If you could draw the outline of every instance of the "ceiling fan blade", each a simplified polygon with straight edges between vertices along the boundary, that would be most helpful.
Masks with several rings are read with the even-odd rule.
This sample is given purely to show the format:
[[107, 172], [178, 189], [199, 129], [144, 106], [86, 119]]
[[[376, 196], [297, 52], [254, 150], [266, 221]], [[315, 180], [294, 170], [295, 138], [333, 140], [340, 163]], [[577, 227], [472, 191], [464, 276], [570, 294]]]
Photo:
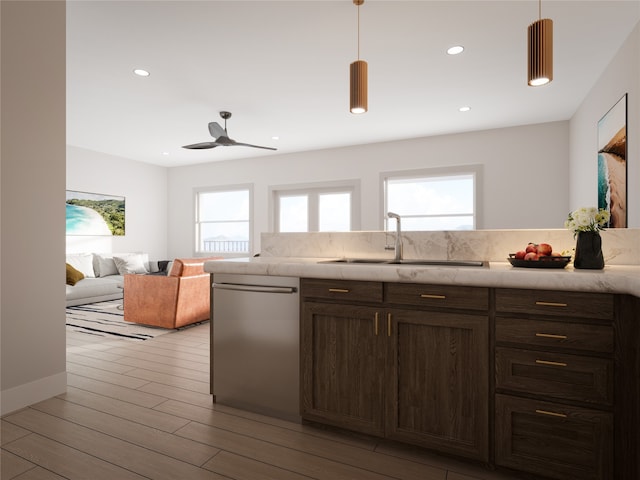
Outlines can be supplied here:
[[198, 143], [184, 146], [181, 148], [190, 149], [210, 149], [219, 146], [219, 144], [215, 142], [201, 142], [203, 143]]
[[227, 135], [225, 130], [216, 122], [210, 122], [208, 125], [209, 131], [212, 137], [216, 138]]
[[244, 146], [248, 147], [264, 149], [271, 150], [277, 150], [277, 148], [264, 146], [260, 146], [246, 143], [235, 142], [234, 145], [237, 146]]

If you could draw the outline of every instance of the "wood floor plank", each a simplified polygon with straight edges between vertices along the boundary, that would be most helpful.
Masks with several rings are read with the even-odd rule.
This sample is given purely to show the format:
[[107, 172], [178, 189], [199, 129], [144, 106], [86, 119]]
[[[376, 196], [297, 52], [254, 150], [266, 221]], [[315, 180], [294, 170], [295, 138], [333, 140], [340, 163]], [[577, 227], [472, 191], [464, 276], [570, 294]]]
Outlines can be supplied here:
[[136, 423], [167, 432], [172, 433], [187, 424], [189, 420], [181, 417], [153, 410], [116, 399], [107, 397], [91, 392], [68, 386], [66, 393], [57, 397], [72, 403], [74, 403]]
[[181, 401], [185, 403], [206, 407], [211, 405], [213, 400], [210, 394], [199, 393], [171, 386], [154, 383], [153, 382], [145, 385], [138, 390], [139, 391], [154, 395], [163, 396], [168, 399], [172, 399]]
[[209, 382], [209, 367], [196, 369], [179, 367], [175, 365], [165, 364], [128, 357], [123, 357], [116, 362], [118, 364], [129, 369], [139, 368], [169, 375], [200, 381]]
[[115, 357], [117, 362], [117, 358], [126, 357], [168, 365], [174, 365], [183, 368], [189, 368], [191, 369], [205, 372], [209, 372], [209, 363], [195, 362], [187, 360], [142, 352], [137, 352], [134, 350], [117, 350], [120, 352], [127, 352], [124, 354], [117, 354], [109, 353]]
[[141, 406], [151, 408], [163, 402], [166, 398], [137, 390], [129, 389], [97, 380], [68, 373], [67, 376], [67, 384], [74, 387], [121, 400]]
[[53, 398], [31, 406], [37, 410], [117, 438], [165, 455], [200, 467], [219, 451], [218, 449], [178, 436], [137, 423], [133, 423], [115, 416], [101, 412], [57, 398]]
[[38, 466], [14, 478], [13, 480], [65, 480], [65, 477], [60, 476], [55, 473], [45, 469]]
[[112, 372], [106, 370], [94, 368], [89, 366], [72, 363], [67, 363], [67, 372], [75, 375], [93, 379], [131, 389], [136, 389], [148, 383], [148, 381], [130, 376]]
[[200, 393], [209, 395], [209, 383], [207, 377], [207, 381], [199, 381], [183, 378], [183, 377], [160, 373], [144, 369], [135, 369], [135, 370], [127, 372], [127, 376], [133, 377], [149, 382], [153, 382], [169, 386], [172, 386]]
[[71, 353], [67, 353], [67, 366], [70, 364], [75, 364], [82, 365], [117, 373], [124, 373], [134, 369], [135, 367], [123, 364], [112, 362], [106, 362], [103, 360]]
[[14, 454], [7, 450], [3, 449], [0, 453], [0, 479], [12, 479], [21, 474], [36, 467], [36, 465]]
[[[121, 467], [144, 477], [160, 480], [188, 479], [193, 480], [220, 480], [224, 478], [218, 474], [149, 450], [134, 444], [41, 412], [31, 408], [7, 417], [7, 421], [36, 432], [45, 437], [94, 457]], [[110, 480], [121, 477], [114, 475]], [[22, 440], [15, 441], [10, 446]]]
[[[305, 452], [284, 447], [236, 433], [193, 422], [180, 429], [176, 433], [238, 455], [314, 478], [321, 480], [348, 480], [356, 479], [379, 480], [389, 480], [394, 477], [382, 475], [370, 469], [365, 465], [359, 468], [330, 460]], [[445, 480], [443, 475], [434, 480]], [[425, 477], [421, 480], [432, 480], [430, 477]]]
[[310, 477], [293, 472], [245, 457], [227, 452], [221, 451], [204, 466], [206, 468], [231, 478], [238, 479], [265, 480], [308, 480]]
[[170, 350], [144, 346], [133, 345], [131, 346], [120, 346], [109, 349], [109, 353], [125, 356], [132, 356], [138, 358], [142, 358], [159, 361], [162, 363], [170, 362], [183, 363], [197, 363], [205, 365], [209, 363], [208, 359], [202, 355], [196, 355], [183, 352], [179, 350]]
[[31, 434], [7, 445], [6, 449], [17, 455], [30, 460], [44, 469], [55, 472], [65, 478], [72, 480], [115, 480], [144, 480], [144, 477], [124, 469], [112, 463], [104, 461], [55, 441], [36, 434]]
[[32, 433], [27, 430], [7, 422], [3, 419], [0, 423], [0, 445], [5, 445], [3, 444], [9, 443], [17, 439]]
[[[425, 464], [386, 455], [346, 444], [338, 445], [334, 441], [275, 426], [225, 414], [210, 410], [183, 405], [181, 409], [194, 417], [197, 422], [282, 446], [290, 449], [304, 452], [337, 462], [355, 467], [365, 465], [378, 473], [407, 480], [444, 479], [446, 474], [446, 469], [436, 468]], [[166, 402], [158, 407], [164, 411], [170, 410], [176, 402]], [[180, 434], [185, 429], [181, 429], [176, 433]]]

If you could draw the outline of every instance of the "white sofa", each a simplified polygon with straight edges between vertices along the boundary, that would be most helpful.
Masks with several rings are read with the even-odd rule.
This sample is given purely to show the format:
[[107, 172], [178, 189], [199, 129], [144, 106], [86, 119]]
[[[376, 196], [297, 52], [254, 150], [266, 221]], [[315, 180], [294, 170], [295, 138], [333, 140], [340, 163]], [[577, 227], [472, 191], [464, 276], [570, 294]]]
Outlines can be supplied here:
[[150, 262], [147, 254], [142, 253], [108, 254], [84, 253], [66, 254], [66, 262], [85, 276], [74, 285], [66, 284], [66, 306], [72, 306], [123, 298], [124, 274], [131, 273], [137, 273], [141, 274], [158, 272], [158, 262]]

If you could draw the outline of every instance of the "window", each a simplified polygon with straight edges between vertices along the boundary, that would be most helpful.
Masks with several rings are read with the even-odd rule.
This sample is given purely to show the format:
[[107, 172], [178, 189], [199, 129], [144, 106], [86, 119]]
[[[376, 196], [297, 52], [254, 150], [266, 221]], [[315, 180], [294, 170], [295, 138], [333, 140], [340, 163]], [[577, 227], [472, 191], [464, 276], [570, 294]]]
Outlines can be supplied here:
[[357, 182], [349, 182], [344, 184], [318, 184], [290, 187], [272, 187], [274, 232], [351, 231], [359, 228], [359, 215], [357, 198], [358, 186]]
[[480, 165], [440, 169], [433, 169], [414, 172], [403, 172], [383, 174], [385, 228], [393, 227], [385, 213], [391, 211], [401, 216], [403, 229], [409, 231], [442, 230], [469, 230], [476, 229], [478, 225], [477, 185], [481, 171]]
[[200, 253], [229, 255], [240, 254], [248, 254], [250, 250], [251, 226], [251, 189], [247, 187], [225, 187], [227, 188], [205, 189], [196, 191], [196, 252]]

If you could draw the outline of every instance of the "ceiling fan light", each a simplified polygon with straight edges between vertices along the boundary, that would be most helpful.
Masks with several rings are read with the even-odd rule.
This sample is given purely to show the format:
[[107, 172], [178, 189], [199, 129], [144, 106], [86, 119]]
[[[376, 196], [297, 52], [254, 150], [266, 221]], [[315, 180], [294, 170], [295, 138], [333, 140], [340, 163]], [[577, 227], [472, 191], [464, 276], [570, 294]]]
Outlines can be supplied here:
[[350, 64], [350, 111], [354, 114], [359, 114], [367, 112], [368, 108], [368, 65], [366, 61], [358, 60]]
[[528, 26], [528, 84], [531, 86], [540, 86], [549, 83], [553, 80], [553, 21], [550, 19], [539, 19]]

